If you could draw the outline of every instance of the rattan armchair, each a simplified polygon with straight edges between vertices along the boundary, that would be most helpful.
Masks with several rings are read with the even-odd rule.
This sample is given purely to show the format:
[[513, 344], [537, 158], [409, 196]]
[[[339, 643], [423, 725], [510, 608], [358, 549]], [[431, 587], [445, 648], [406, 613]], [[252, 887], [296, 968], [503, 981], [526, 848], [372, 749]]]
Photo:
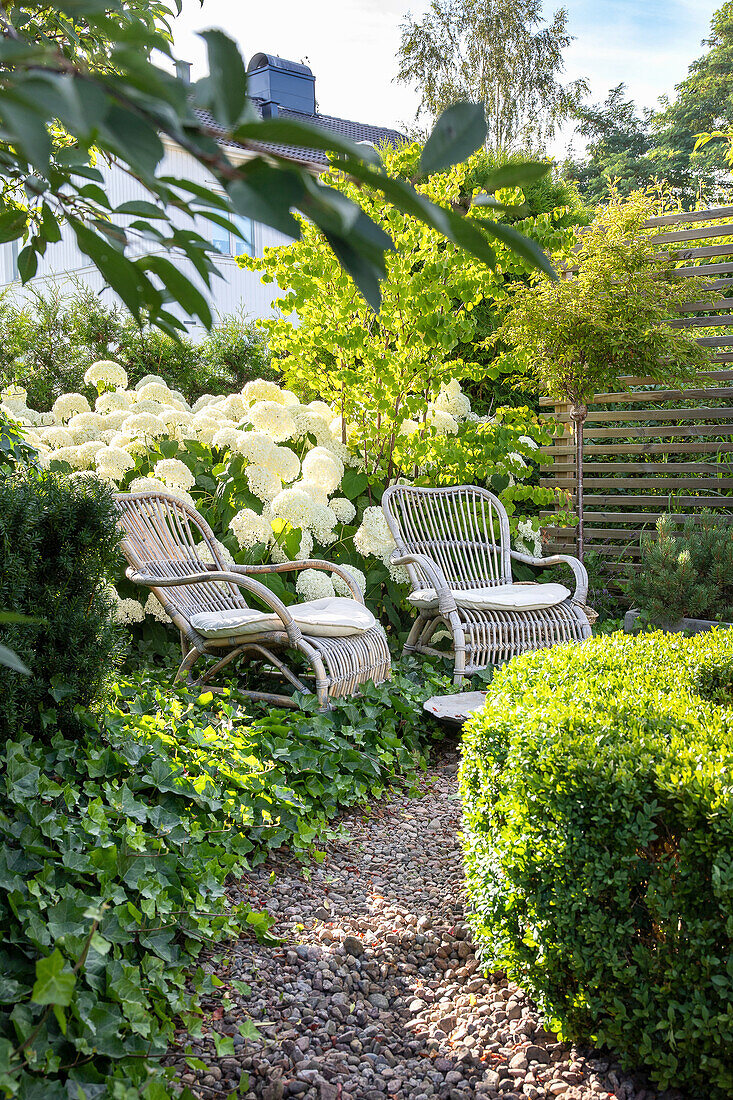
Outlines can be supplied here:
[[[582, 641], [592, 634], [584, 606], [588, 584], [587, 571], [577, 558], [564, 555], [537, 558], [511, 550], [508, 515], [497, 497], [476, 485], [431, 489], [397, 484], [386, 489], [381, 501], [385, 517], [397, 544], [391, 562], [406, 565], [413, 591], [408, 598], [419, 612], [405, 644], [405, 651], [443, 657], [445, 653], [429, 643], [438, 626], [444, 625], [451, 634], [454, 660], [454, 682], [459, 685], [463, 678], [520, 653], [568, 641]], [[575, 593], [558, 584], [517, 584], [512, 581], [511, 560], [544, 567], [567, 563], [575, 578]]]
[[[366, 606], [354, 577], [343, 567], [318, 560], [251, 566], [230, 565], [223, 561], [213, 531], [197, 511], [173, 496], [159, 491], [117, 495], [115, 501], [123, 536], [121, 548], [129, 564], [127, 578], [152, 590], [180, 633], [182, 660], [175, 679], [186, 678], [195, 685], [208, 684], [216, 674], [237, 659], [257, 660], [277, 672], [299, 692], [314, 690], [321, 707], [328, 707], [330, 699], [355, 694], [366, 681], [382, 682], [390, 677], [391, 661], [385, 633]], [[304, 569], [325, 570], [342, 577], [353, 598], [332, 598], [287, 606], [255, 576]], [[287, 661], [288, 650], [300, 653], [311, 667], [315, 682], [311, 690]], [[249, 697], [278, 705], [295, 706], [289, 695], [247, 690]], [[198, 680], [193, 675], [193, 667], [201, 658], [212, 658]], [[257, 608], [254, 600], [267, 607], [266, 613]]]

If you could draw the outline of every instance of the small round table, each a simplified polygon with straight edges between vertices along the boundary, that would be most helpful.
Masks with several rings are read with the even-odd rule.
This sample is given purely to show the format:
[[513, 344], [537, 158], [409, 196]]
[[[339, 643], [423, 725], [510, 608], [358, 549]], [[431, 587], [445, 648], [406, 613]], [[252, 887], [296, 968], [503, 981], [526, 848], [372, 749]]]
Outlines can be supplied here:
[[432, 697], [424, 703], [424, 710], [438, 720], [455, 725], [461, 725], [484, 705], [487, 692], [476, 691]]

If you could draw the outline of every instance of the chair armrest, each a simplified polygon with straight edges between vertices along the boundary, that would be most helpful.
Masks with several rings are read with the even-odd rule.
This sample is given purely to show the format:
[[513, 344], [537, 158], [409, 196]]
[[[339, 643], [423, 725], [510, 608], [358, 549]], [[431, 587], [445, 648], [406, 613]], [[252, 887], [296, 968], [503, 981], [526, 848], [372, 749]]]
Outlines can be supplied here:
[[237, 570], [242, 570], [245, 574], [259, 573], [268, 574], [289, 571], [297, 571], [308, 568], [335, 573], [343, 579], [352, 594], [355, 601], [366, 607], [365, 599], [353, 575], [345, 568], [323, 560], [316, 560], [290, 561], [281, 563], [250, 566], [236, 566]]
[[564, 563], [570, 566], [576, 582], [576, 588], [573, 598], [574, 602], [584, 604], [587, 598], [589, 580], [585, 566], [576, 556], [557, 554], [542, 558], [536, 558], [510, 549], [510, 557], [526, 564], [542, 567], [556, 565]]
[[241, 575], [239, 571], [242, 567], [235, 566], [225, 571], [219, 570], [214, 566], [208, 566], [206, 570], [181, 577], [159, 577], [138, 572], [131, 566], [126, 571], [126, 576], [134, 583], [151, 588], [164, 588], [199, 583], [223, 581], [237, 585], [261, 599], [281, 620], [291, 642], [298, 644], [302, 637], [300, 627], [295, 623], [289, 610], [271, 590], [259, 582]]
[[439, 601], [439, 609], [441, 613], [446, 614], [457, 611], [455, 597], [439, 564], [424, 554], [408, 552], [397, 549], [392, 552], [390, 560], [393, 565], [416, 565], [425, 575], [437, 594]]

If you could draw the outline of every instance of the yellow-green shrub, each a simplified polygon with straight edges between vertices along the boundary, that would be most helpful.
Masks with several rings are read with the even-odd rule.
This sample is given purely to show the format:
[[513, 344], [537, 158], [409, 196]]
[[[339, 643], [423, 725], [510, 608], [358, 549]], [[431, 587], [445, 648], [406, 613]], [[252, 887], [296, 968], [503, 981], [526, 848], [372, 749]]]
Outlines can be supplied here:
[[633, 638], [618, 634], [522, 656], [509, 664], [491, 681], [486, 708], [466, 726], [461, 781], [465, 818], [464, 847], [472, 926], [485, 962], [523, 983], [563, 1034], [612, 1046], [630, 1063], [647, 1064], [660, 1087], [675, 1085], [718, 1100], [733, 1095], [733, 804], [733, 695], [730, 691], [733, 632], [717, 631], [691, 638], [654, 634]]

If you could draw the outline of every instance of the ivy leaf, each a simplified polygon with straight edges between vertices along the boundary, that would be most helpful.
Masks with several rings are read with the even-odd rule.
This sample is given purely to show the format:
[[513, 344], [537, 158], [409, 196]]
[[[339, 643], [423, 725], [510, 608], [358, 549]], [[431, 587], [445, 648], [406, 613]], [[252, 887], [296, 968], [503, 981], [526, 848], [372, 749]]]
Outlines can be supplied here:
[[233, 1038], [229, 1036], [220, 1034], [214, 1030], [213, 1036], [216, 1052], [218, 1057], [230, 1055], [234, 1056], [234, 1049]]
[[32, 1002], [36, 1004], [68, 1006], [71, 1002], [76, 981], [75, 975], [69, 971], [64, 971], [66, 961], [57, 947], [51, 955], [38, 960], [36, 964], [36, 980], [33, 986], [31, 997]]
[[425, 175], [444, 170], [464, 160], [482, 145], [486, 137], [486, 122], [483, 104], [457, 103], [444, 110], [437, 120], [422, 151], [420, 159], [420, 172]]
[[252, 1020], [247, 1019], [238, 1025], [238, 1032], [244, 1039], [256, 1040], [262, 1037], [259, 1029]]

